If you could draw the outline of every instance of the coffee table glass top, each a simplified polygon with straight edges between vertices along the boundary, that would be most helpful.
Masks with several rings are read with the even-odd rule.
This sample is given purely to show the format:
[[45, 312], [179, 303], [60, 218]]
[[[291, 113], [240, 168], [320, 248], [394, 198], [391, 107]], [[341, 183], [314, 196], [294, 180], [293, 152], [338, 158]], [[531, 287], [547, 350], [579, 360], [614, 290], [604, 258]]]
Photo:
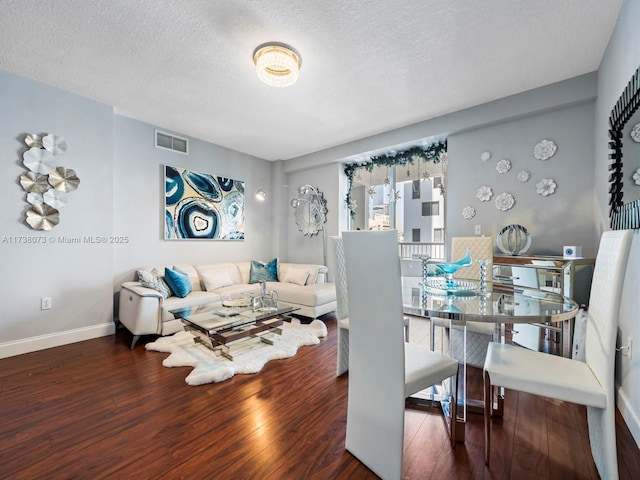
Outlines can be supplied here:
[[222, 329], [227, 329], [248, 324], [258, 321], [293, 312], [300, 308], [284, 302], [277, 302], [276, 307], [263, 308], [259, 308], [254, 311], [251, 306], [226, 306], [220, 301], [194, 306], [169, 311], [177, 318], [181, 318], [210, 332], [214, 333]]

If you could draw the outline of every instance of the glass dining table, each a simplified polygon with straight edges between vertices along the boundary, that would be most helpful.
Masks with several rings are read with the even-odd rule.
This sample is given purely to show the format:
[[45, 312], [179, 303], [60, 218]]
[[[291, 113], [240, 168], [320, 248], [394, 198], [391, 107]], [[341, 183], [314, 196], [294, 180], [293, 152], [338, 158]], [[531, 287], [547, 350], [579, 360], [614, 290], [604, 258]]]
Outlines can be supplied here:
[[[439, 323], [450, 329], [448, 348], [452, 352], [453, 331], [458, 332], [462, 338], [462, 358], [458, 358], [461, 367], [458, 398], [458, 426], [456, 434], [458, 441], [464, 441], [464, 426], [468, 411], [482, 413], [482, 400], [468, 399], [466, 390], [467, 376], [467, 330], [473, 323], [493, 326], [485, 329], [492, 332], [492, 341], [503, 342], [507, 340], [507, 325], [524, 324], [534, 324], [544, 327], [569, 321], [569, 345], [571, 345], [572, 329], [572, 319], [576, 316], [579, 307], [576, 302], [557, 293], [517, 286], [487, 283], [486, 293], [479, 293], [479, 287], [451, 294], [443, 292], [433, 293], [426, 285], [421, 277], [403, 277], [403, 312], [408, 315], [433, 319], [442, 319]], [[502, 414], [502, 395], [498, 395], [493, 409], [498, 416]], [[561, 339], [562, 346], [566, 343]], [[475, 282], [470, 282], [473, 288]], [[566, 357], [568, 352], [562, 352]], [[556, 330], [563, 331], [562, 327]]]

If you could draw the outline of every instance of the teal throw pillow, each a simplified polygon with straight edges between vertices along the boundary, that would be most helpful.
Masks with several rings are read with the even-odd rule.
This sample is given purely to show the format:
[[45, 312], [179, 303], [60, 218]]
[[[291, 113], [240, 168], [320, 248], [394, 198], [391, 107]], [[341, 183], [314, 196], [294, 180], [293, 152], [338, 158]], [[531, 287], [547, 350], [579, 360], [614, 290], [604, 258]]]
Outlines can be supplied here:
[[165, 281], [176, 296], [183, 298], [187, 296], [192, 290], [192, 285], [187, 274], [174, 269], [165, 268], [165, 273], [164, 277]]
[[251, 284], [260, 282], [261, 280], [277, 282], [278, 281], [277, 266], [278, 261], [276, 257], [269, 262], [265, 264], [265, 263], [253, 260], [251, 262], [249, 283]]

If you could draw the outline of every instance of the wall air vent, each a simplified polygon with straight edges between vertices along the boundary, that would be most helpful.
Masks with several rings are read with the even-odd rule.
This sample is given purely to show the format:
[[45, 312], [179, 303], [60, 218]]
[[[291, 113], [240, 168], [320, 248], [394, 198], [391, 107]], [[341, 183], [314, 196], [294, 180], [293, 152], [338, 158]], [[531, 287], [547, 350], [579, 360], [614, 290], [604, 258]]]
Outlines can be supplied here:
[[155, 147], [174, 151], [183, 154], [188, 154], [188, 140], [184, 138], [179, 137], [163, 132], [156, 130], [155, 133]]

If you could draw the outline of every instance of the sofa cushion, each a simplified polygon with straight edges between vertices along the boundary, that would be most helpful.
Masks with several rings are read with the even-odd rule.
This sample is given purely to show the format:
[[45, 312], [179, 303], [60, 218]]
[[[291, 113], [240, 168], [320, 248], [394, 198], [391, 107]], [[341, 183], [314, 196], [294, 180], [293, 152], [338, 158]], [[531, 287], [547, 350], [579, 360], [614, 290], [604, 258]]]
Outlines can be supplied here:
[[308, 279], [310, 275], [310, 271], [308, 269], [299, 267], [291, 267], [287, 269], [286, 273], [283, 278], [281, 276], [280, 280], [281, 282], [290, 283], [302, 286], [306, 285]]
[[[248, 283], [242, 281], [242, 278], [236, 264], [231, 262], [220, 262], [210, 264], [196, 265], [195, 268], [201, 280], [202, 285], [207, 289], [207, 284], [205, 279], [212, 280], [209, 286], [214, 287], [216, 283], [227, 283], [227, 275], [232, 282], [229, 284]], [[209, 289], [213, 290], [214, 288]]]
[[186, 273], [176, 268], [172, 269], [165, 267], [165, 280], [175, 295], [181, 298], [186, 297], [193, 290], [191, 281]]
[[267, 263], [253, 260], [251, 262], [249, 284], [257, 283], [263, 280], [265, 281], [278, 282], [278, 272], [277, 267], [279, 259], [275, 258]]
[[161, 275], [155, 267], [150, 271], [142, 270], [138, 270], [137, 274], [139, 282], [145, 287], [150, 288], [157, 291], [162, 295], [163, 299], [168, 298], [172, 293]]
[[250, 296], [254, 295], [258, 295], [260, 292], [260, 285], [256, 284], [248, 285], [250, 284], [236, 284], [225, 287], [221, 287], [214, 292], [219, 295], [224, 299], [224, 297], [228, 297], [237, 298]]
[[306, 286], [302, 289], [299, 285], [281, 282], [279, 283], [267, 283], [267, 289], [278, 291], [278, 299], [283, 302], [313, 307], [326, 304], [331, 302], [335, 302], [336, 296], [335, 287], [333, 283], [322, 283]]
[[310, 285], [318, 283], [319, 279], [319, 274], [322, 268], [326, 271], [326, 268], [320, 265], [308, 264], [284, 263], [278, 263], [278, 278], [282, 279], [286, 278], [289, 270], [293, 268], [296, 269], [305, 269], [309, 271], [309, 275], [306, 281], [305, 285]]
[[229, 273], [227, 270], [220, 268], [218, 269], [212, 269], [205, 271], [199, 271], [200, 277], [206, 291], [210, 291], [215, 290], [219, 288], [233, 285], [233, 282]]

